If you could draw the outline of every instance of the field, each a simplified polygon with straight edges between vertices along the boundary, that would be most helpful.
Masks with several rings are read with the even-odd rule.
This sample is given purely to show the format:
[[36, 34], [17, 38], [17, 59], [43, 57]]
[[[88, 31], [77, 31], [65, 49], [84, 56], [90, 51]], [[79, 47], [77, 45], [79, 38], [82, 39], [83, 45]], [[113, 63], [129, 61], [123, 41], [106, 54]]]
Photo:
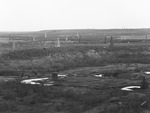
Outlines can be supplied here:
[[[12, 43], [6, 44], [1, 44], [1, 50], [3, 50], [0, 56], [0, 101], [0, 113], [150, 113], [150, 98], [149, 100], [150, 93], [149, 85], [150, 81], [150, 74], [142, 74], [150, 71], [150, 44], [148, 39], [122, 40], [118, 39], [119, 36], [124, 36], [128, 35], [141, 36], [150, 35], [150, 29], [126, 29], [118, 30], [120, 29], [108, 30], [92, 30], [49, 30], [34, 32], [6, 33], [0, 33], [0, 37], [8, 37], [16, 40], [16, 37], [19, 37], [19, 40], [28, 40], [23, 42], [16, 42], [21, 45], [13, 51], [11, 50]], [[22, 84], [21, 80], [40, 78], [45, 78], [46, 76], [49, 80], [39, 81], [40, 85]], [[55, 47], [55, 42], [51, 42], [50, 45], [45, 47], [45, 43], [48, 41], [54, 41], [60, 38], [61, 43], [61, 47]], [[127, 86], [140, 86], [141, 88], [130, 91], [121, 90], [122, 88]], [[58, 76], [58, 80], [53, 80], [52, 73], [56, 72], [60, 75], [66, 75], [64, 76]], [[68, 36], [70, 43], [65, 43], [65, 37]], [[79, 41], [75, 34], [81, 35], [81, 40]], [[36, 41], [29, 41], [32, 37], [36, 37]], [[47, 38], [44, 38], [45, 31], [47, 34]], [[105, 37], [107, 37], [107, 43], [105, 43]], [[52, 84], [46, 87], [44, 84]], [[113, 41], [111, 43], [111, 36], [113, 37]], [[4, 49], [8, 46], [8, 50]]]

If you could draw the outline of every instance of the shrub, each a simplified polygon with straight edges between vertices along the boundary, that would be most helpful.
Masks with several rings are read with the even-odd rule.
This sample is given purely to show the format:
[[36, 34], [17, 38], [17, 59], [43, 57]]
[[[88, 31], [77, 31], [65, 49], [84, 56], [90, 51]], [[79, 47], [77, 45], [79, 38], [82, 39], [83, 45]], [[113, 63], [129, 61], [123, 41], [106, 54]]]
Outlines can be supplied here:
[[7, 111], [12, 112], [19, 110], [18, 109], [16, 104], [12, 102], [0, 101], [0, 112], [5, 112]]
[[56, 104], [55, 106], [55, 110], [58, 111], [64, 111], [68, 113], [81, 113], [83, 110], [79, 103], [76, 101], [71, 101], [73, 100], [69, 101], [71, 100], [67, 100], [62, 103], [64, 104]]
[[3, 93], [3, 99], [7, 100], [11, 100], [15, 101], [16, 99], [17, 94], [13, 91], [8, 89], [9, 90], [5, 90]]
[[[74, 91], [71, 89], [64, 91], [63, 97], [69, 100], [78, 100], [79, 99], [79, 95]], [[80, 96], [81, 96], [81, 95], [80, 94]]]

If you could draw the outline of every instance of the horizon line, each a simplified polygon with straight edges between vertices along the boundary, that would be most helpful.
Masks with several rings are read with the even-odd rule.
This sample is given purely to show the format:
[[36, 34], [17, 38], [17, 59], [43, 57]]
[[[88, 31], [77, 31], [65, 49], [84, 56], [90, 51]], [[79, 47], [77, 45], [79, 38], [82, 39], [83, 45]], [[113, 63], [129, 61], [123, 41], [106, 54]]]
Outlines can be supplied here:
[[70, 28], [72, 29], [67, 28], [63, 29], [50, 29], [36, 30], [26, 30], [18, 31], [20, 30], [8, 31], [10, 30], [6, 31], [0, 31], [0, 33], [4, 33], [11, 32], [15, 33], [16, 32], [35, 32], [48, 31], [52, 31], [59, 30], [57, 31], [62, 30], [129, 30], [132, 29], [132, 30], [136, 29], [134, 30], [139, 29], [150, 29], [149, 27], [147, 28], [80, 28], [76, 29]]

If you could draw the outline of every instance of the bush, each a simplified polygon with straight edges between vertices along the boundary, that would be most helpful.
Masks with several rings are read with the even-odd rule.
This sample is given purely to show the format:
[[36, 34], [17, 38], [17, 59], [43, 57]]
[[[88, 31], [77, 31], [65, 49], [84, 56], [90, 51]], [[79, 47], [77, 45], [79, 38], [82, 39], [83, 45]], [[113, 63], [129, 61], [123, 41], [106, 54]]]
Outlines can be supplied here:
[[[63, 97], [69, 100], [74, 100], [75, 101], [79, 99], [79, 95], [74, 91], [71, 89], [64, 91]], [[81, 94], [80, 96], [82, 96]]]
[[11, 76], [9, 75], [14, 76], [21, 74], [17, 71], [13, 70], [1, 70], [0, 72], [0, 76]]
[[16, 99], [17, 94], [13, 91], [8, 89], [9, 90], [5, 90], [3, 93], [3, 99], [7, 100], [11, 100], [15, 101]]
[[64, 111], [68, 113], [81, 113], [83, 110], [80, 104], [76, 101], [73, 101], [67, 100], [62, 103], [64, 104], [60, 103], [62, 104], [56, 104], [55, 106], [55, 110], [58, 111]]
[[5, 112], [7, 111], [12, 112], [19, 110], [18, 109], [16, 104], [12, 102], [0, 101], [0, 112]]

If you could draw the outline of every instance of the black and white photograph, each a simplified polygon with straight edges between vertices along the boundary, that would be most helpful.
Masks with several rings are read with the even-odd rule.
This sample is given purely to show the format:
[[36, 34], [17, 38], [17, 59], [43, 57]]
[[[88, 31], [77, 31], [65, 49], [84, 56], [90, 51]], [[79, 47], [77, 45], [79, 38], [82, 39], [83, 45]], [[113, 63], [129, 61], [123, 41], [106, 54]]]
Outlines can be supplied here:
[[150, 0], [0, 0], [0, 113], [150, 113]]

